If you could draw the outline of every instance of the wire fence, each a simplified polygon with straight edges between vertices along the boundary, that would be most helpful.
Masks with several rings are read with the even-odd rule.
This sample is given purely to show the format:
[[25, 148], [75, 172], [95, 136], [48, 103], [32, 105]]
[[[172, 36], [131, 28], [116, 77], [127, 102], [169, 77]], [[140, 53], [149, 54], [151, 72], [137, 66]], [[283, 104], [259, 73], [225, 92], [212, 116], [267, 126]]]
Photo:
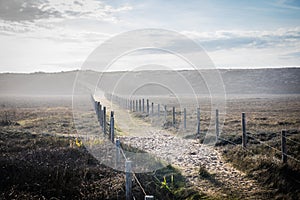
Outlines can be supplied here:
[[[289, 142], [300, 146], [300, 142], [292, 137], [299, 133], [299, 122], [298, 118], [300, 111], [296, 104], [293, 108], [293, 104], [279, 100], [271, 103], [267, 102], [251, 100], [248, 102], [241, 102], [245, 104], [227, 106], [227, 112], [223, 109], [219, 110], [211, 110], [213, 106], [206, 102], [201, 105], [200, 104], [194, 105], [187, 103], [179, 104], [174, 100], [154, 98], [158, 103], [145, 98], [127, 99], [123, 97], [107, 94], [106, 98], [117, 104], [122, 108], [126, 109], [133, 113], [141, 114], [151, 119], [152, 125], [174, 127], [179, 135], [186, 136], [187, 134], [204, 136], [207, 131], [211, 131], [213, 127], [218, 141], [222, 141], [234, 145], [241, 145], [245, 146], [253, 143], [263, 145], [294, 160], [299, 163], [298, 155], [293, 155], [292, 152], [286, 153], [281, 151], [280, 146], [274, 147], [272, 143], [280, 143], [283, 137]], [[243, 130], [241, 115], [244, 110], [246, 110], [245, 115], [246, 118], [244, 139], [241, 140], [236, 137], [240, 137]], [[288, 136], [282, 136], [281, 130], [287, 130]], [[232, 140], [233, 138], [239, 141]], [[248, 137], [249, 141], [246, 141]]]
[[[195, 135], [202, 136], [207, 132], [210, 126], [214, 128], [217, 144], [224, 142], [231, 145], [238, 146], [242, 145], [245, 151], [253, 155], [259, 154], [248, 147], [254, 145], [260, 145], [273, 151], [273, 158], [276, 154], [278, 159], [283, 161], [281, 162], [287, 163], [287, 158], [300, 164], [300, 159], [293, 152], [288, 150], [287, 146], [292, 147], [291, 143], [295, 145], [300, 145], [300, 140], [292, 136], [299, 134], [299, 120], [297, 120], [299, 112], [297, 109], [289, 110], [289, 115], [281, 109], [267, 109], [251, 111], [249, 108], [242, 114], [243, 109], [239, 107], [235, 107], [227, 113], [222, 110], [211, 110], [211, 106], [203, 106], [186, 104], [178, 106], [174, 102], [169, 104], [162, 102], [156, 103], [152, 102], [148, 99], [139, 98], [135, 99], [128, 99], [110, 94], [106, 94], [106, 98], [120, 107], [129, 111], [151, 119], [152, 124], [158, 126], [163, 126], [167, 125], [173, 128], [179, 132]], [[135, 174], [131, 171], [134, 180], [141, 190], [145, 197], [148, 196], [145, 190]], [[118, 146], [126, 162], [130, 160], [126, 156], [122, 148]], [[227, 117], [221, 124], [219, 118]], [[111, 142], [114, 142], [114, 136], [110, 135]], [[113, 132], [114, 127], [110, 127], [109, 133]], [[245, 121], [243, 124], [243, 116]], [[282, 156], [281, 160], [278, 156]], [[99, 109], [99, 104], [97, 109]]]
[[[114, 128], [115, 130], [114, 123], [114, 111], [111, 111], [110, 119], [108, 123], [106, 123], [104, 119], [106, 119], [106, 112], [102, 112], [106, 110], [106, 107], [102, 105], [98, 100], [97, 102], [93, 96], [91, 96], [92, 103], [94, 104], [95, 111], [99, 121], [101, 129], [104, 134], [106, 134], [106, 129], [104, 128], [107, 124], [109, 127], [109, 132], [108, 137], [110, 141], [116, 144], [116, 151], [119, 155], [119, 151], [120, 152], [125, 161], [125, 165], [126, 183], [125, 182], [126, 188], [126, 199], [128, 200], [132, 199], [136, 199], [134, 195], [133, 193], [132, 195], [132, 182], [135, 181], [145, 197], [145, 199], [149, 199], [150, 200], [155, 198], [151, 195], [147, 195], [146, 191], [139, 180], [138, 179], [135, 173], [132, 171], [131, 162], [126, 156], [126, 155], [122, 147], [119, 139], [115, 139], [114, 134]], [[116, 163], [119, 163], [120, 159], [119, 156], [116, 156]], [[104, 108], [104, 110], [101, 109]]]

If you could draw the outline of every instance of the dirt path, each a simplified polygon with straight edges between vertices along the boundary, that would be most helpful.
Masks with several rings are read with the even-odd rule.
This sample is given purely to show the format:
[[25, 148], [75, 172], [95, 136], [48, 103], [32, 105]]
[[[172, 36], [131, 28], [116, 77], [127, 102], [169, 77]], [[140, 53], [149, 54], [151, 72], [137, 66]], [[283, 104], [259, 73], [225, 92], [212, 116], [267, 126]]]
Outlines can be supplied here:
[[[121, 142], [143, 150], [171, 163], [172, 165], [181, 169], [182, 173], [187, 179], [188, 184], [196, 189], [215, 197], [231, 199], [235, 198], [240, 199], [263, 199], [262, 190], [255, 180], [250, 180], [246, 175], [232, 167], [230, 164], [224, 162], [220, 153], [211, 146], [200, 144], [198, 140], [192, 139], [183, 139], [175, 136], [170, 132], [153, 127], [141, 119], [134, 117], [127, 111], [114, 106], [116, 123], [119, 129], [125, 135], [120, 137]], [[205, 173], [201, 176], [199, 176], [199, 171], [200, 167], [205, 169], [210, 173]]]

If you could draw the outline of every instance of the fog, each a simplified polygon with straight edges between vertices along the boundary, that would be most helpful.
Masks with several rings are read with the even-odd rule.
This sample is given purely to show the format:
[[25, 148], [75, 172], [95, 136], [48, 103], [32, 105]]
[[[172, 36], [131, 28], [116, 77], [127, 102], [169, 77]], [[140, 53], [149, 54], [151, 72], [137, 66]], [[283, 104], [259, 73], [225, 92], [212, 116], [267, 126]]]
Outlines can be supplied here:
[[[214, 92], [219, 93], [220, 86], [224, 86], [224, 90], [227, 95], [246, 94], [250, 95], [259, 94], [300, 94], [300, 68], [283, 68], [281, 69], [251, 69], [229, 70], [175, 71], [145, 71], [123, 72], [117, 72], [103, 73], [90, 71], [80, 72], [80, 79], [93, 91], [113, 92], [119, 95], [124, 95], [129, 93], [132, 95], [165, 95], [169, 96], [180, 95], [208, 95]], [[74, 83], [78, 71], [69, 71], [71, 72], [49, 73], [17, 74], [10, 73], [0, 74], [0, 95], [72, 95]], [[215, 78], [218, 74], [222, 79]], [[217, 83], [218, 87], [215, 87]]]

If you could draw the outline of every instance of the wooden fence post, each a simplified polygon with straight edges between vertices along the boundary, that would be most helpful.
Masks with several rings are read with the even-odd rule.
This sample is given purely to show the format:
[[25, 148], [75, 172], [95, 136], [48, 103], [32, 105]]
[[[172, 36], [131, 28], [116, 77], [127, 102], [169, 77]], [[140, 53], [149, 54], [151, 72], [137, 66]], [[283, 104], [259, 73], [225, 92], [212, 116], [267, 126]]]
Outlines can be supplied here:
[[282, 161], [283, 163], [287, 163], [287, 155], [286, 140], [286, 130], [282, 130], [281, 133], [281, 141], [282, 157]]
[[245, 148], [246, 148], [247, 142], [246, 127], [246, 117], [244, 111], [242, 114], [242, 147]]
[[99, 109], [98, 113], [99, 111], [98, 119], [99, 117], [100, 126], [104, 125], [103, 124], [102, 117], [102, 106], [103, 105], [99, 104]]
[[145, 102], [143, 97], [142, 102], [142, 111], [144, 114], [145, 108], [144, 110], [145, 106]]
[[103, 133], [106, 134], [106, 108], [104, 105], [103, 110], [103, 127], [102, 125], [103, 129]]
[[174, 128], [175, 126], [176, 121], [175, 116], [175, 107], [173, 107], [173, 114], [172, 112], [173, 116], [173, 123], [172, 121]]
[[138, 100], [136, 100], [136, 112], [138, 112]]
[[200, 108], [197, 108], [197, 135], [200, 135]]
[[139, 99], [139, 112], [141, 112], [141, 99]]
[[132, 180], [131, 167], [131, 163], [133, 162], [129, 161], [125, 161], [125, 165], [126, 179], [126, 200], [132, 200]]
[[114, 111], [111, 111], [110, 126], [110, 138], [113, 144], [114, 142]]
[[219, 113], [217, 108], [216, 111], [216, 120], [215, 118], [216, 122], [215, 120], [216, 135], [216, 143], [218, 141], [219, 135]]
[[99, 121], [99, 108], [100, 102], [97, 102], [96, 100], [95, 108], [98, 119]]
[[149, 99], [145, 100], [147, 101], [146, 105], [147, 103], [147, 113], [149, 116]]
[[158, 104], [158, 117], [160, 117], [160, 104]]
[[153, 117], [154, 114], [154, 103], [152, 101], [151, 106], [151, 111]]
[[186, 108], [184, 108], [184, 129], [186, 129]]

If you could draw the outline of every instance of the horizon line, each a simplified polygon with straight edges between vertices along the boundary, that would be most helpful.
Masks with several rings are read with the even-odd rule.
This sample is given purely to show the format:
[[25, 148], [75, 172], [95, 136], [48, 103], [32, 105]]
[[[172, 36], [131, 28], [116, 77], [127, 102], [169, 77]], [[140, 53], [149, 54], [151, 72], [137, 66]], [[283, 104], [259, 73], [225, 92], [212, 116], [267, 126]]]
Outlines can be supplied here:
[[209, 68], [203, 69], [178, 69], [174, 70], [162, 69], [153, 69], [133, 70], [114, 70], [108, 71], [102, 72], [104, 71], [98, 71], [90, 69], [84, 69], [86, 70], [78, 69], [65, 70], [57, 71], [38, 71], [24, 72], [10, 71], [6, 71], [0, 72], [0, 74], [45, 74], [67, 73], [71, 72], [84, 71], [89, 71], [107, 73], [126, 72], [133, 72], [152, 71], [186, 71], [205, 70], [254, 70], [273, 69], [293, 69], [300, 68], [300, 66], [274, 66], [270, 67], [262, 67], [250, 68], [252, 67], [247, 68], [243, 67], [244, 68], [229, 68], [231, 67], [225, 68], [217, 68], [207, 69]]

